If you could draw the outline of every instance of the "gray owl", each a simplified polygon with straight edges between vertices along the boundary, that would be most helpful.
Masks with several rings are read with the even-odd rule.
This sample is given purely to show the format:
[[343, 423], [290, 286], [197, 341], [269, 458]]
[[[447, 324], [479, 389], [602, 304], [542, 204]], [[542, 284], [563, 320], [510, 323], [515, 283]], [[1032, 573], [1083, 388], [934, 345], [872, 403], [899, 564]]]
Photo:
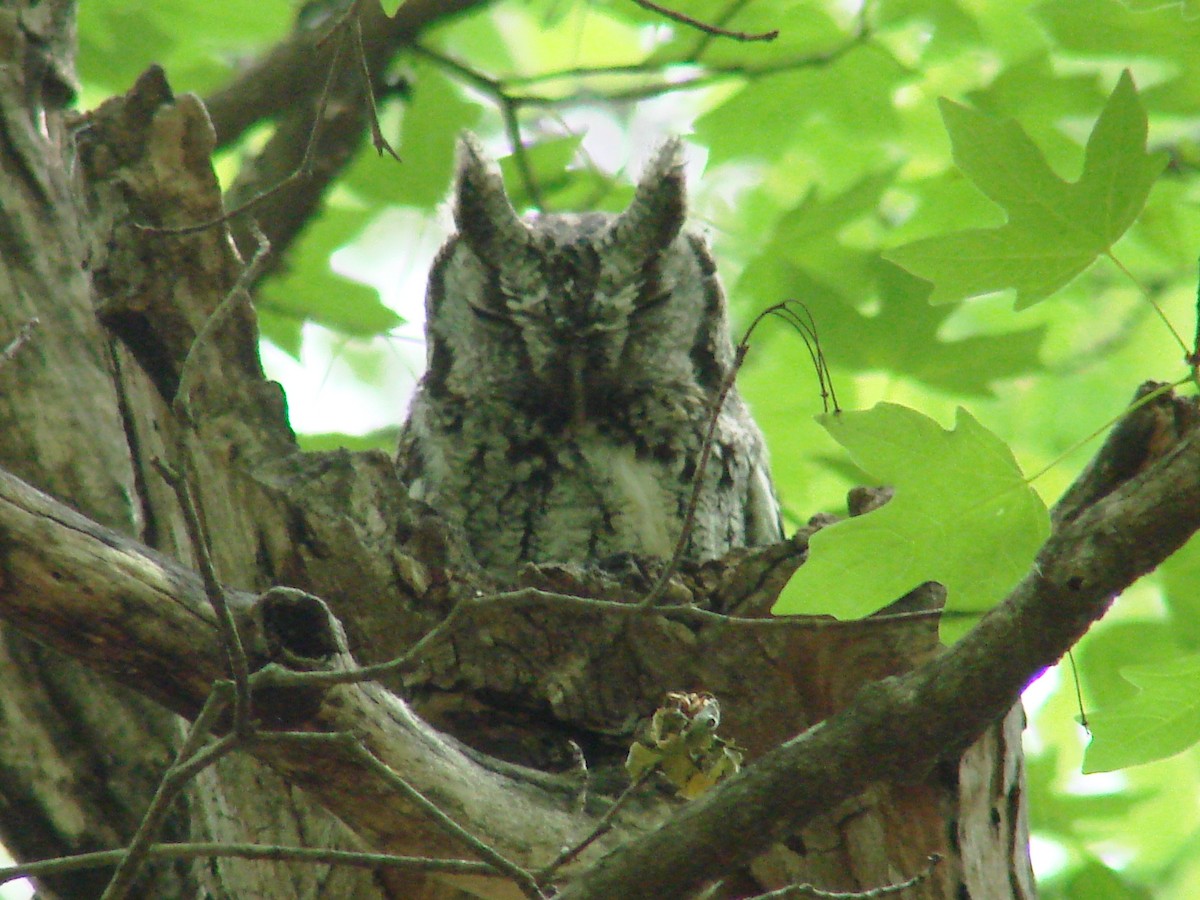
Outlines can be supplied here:
[[[497, 573], [510, 572], [523, 562], [580, 562], [623, 553], [669, 558], [679, 537], [714, 400], [734, 362], [722, 290], [703, 238], [683, 230], [686, 198], [680, 142], [668, 141], [644, 172], [630, 207], [619, 215], [597, 213], [518, 216], [506, 195], [501, 175], [472, 136], [461, 141], [454, 211], [457, 232], [440, 251], [431, 271], [426, 302], [428, 368], [415, 395], [398, 451], [400, 471], [413, 497], [425, 501], [463, 529], [479, 562]], [[723, 402], [686, 552], [693, 559], [714, 558], [735, 547], [760, 545], [780, 539], [781, 529], [762, 436], [735, 388]]]

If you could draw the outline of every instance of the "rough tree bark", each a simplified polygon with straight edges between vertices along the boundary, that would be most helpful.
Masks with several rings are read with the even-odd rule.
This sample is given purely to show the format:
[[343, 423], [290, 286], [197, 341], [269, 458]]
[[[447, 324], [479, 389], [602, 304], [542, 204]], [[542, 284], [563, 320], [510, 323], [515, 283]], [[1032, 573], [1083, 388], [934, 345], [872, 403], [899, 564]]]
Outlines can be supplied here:
[[[78, 519], [6, 476], [0, 485], [0, 667], [0, 838], [23, 860], [122, 845], [130, 836], [181, 731], [174, 715], [193, 716], [224, 663], [176, 500], [154, 462], [192, 469], [217, 571], [262, 638], [260, 591], [283, 584], [321, 596], [345, 628], [349, 652], [362, 664], [398, 656], [466, 599], [516, 587], [505, 599], [469, 607], [408, 669], [376, 685], [260, 698], [265, 724], [315, 730], [352, 728], [383, 759], [523, 866], [537, 866], [594, 824], [615, 784], [634, 726], [671, 689], [707, 688], [722, 698], [725, 733], [763, 763], [727, 791], [690, 805], [650, 788], [560, 883], [578, 897], [686, 896], [723, 878], [711, 896], [742, 896], [798, 880], [841, 891], [877, 887], [920, 872], [933, 851], [947, 859], [907, 897], [1032, 898], [1020, 763], [1019, 687], [1101, 615], [1106, 598], [1163, 558], [1197, 526], [1182, 507], [1169, 534], [1148, 536], [1125, 570], [1106, 557], [1124, 509], [1106, 494], [1136, 505], [1148, 456], [1099, 491], [1084, 491], [1025, 589], [1031, 604], [1057, 598], [1065, 623], [1002, 617], [963, 653], [941, 657], [930, 619], [842, 624], [818, 620], [783, 627], [718, 623], [702, 610], [760, 617], [802, 556], [809, 530], [789, 543], [683, 571], [672, 585], [669, 611], [639, 616], [555, 594], [625, 603], [645, 592], [644, 574], [530, 566], [517, 585], [494, 585], [432, 513], [407, 501], [385, 455], [298, 452], [279, 390], [262, 377], [253, 312], [237, 289], [245, 266], [223, 226], [178, 236], [142, 226], [184, 227], [219, 215], [222, 202], [209, 160], [217, 139], [201, 102], [173, 94], [158, 70], [90, 115], [68, 114], [71, 5], [66, 1], [0, 9], [0, 206], [1, 214], [0, 346], [36, 317], [33, 334], [0, 369], [0, 466], [85, 515]], [[373, 776], [342, 756], [257, 747], [208, 771], [171, 819], [164, 837], [462, 855], [464, 851]], [[287, 898], [512, 896], [502, 880], [223, 859], [208, 864], [156, 863], [140, 888], [146, 895]], [[1160, 462], [1195, 469], [1195, 425], [1184, 417], [1169, 439], [1142, 443], [1172, 449]], [[107, 871], [46, 878], [45, 896], [96, 897]], [[406, 4], [406, 33], [469, 4]], [[302, 636], [336, 634], [318, 604], [299, 605]], [[213, 99], [226, 137], [246, 114], [227, 97]], [[989, 672], [988, 648], [1009, 663], [993, 686], [968, 676]], [[571, 741], [581, 748], [592, 772], [585, 793], [573, 768]], [[309, 645], [284, 628], [272, 641], [302, 654]], [[1200, 508], [1172, 468], [1171, 497]], [[1100, 548], [1092, 560], [1068, 554], [1099, 534]], [[1026, 653], [995, 651], [1025, 633]], [[256, 665], [273, 658], [251, 639]], [[914, 728], [924, 702], [935, 720]], [[1172, 423], [1177, 408], [1152, 407]], [[98, 680], [72, 656], [105, 673]]]

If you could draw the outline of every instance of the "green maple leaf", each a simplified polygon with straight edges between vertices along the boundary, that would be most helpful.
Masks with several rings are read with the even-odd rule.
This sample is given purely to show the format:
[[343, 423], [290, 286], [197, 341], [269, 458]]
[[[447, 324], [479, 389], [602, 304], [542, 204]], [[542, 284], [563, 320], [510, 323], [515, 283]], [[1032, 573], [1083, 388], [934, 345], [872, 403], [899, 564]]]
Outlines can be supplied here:
[[914, 274], [935, 284], [930, 303], [947, 303], [1006, 289], [1016, 289], [1016, 309], [1022, 309], [1056, 292], [1108, 251], [1143, 209], [1150, 188], [1167, 163], [1166, 153], [1146, 153], [1147, 120], [1130, 76], [1126, 70], [1103, 109], [1088, 140], [1082, 176], [1074, 183], [1063, 180], [1049, 167], [1038, 147], [1014, 120], [992, 117], [943, 98], [940, 106], [957, 167], [989, 197], [1008, 212], [1008, 222], [999, 228], [969, 230], [913, 242], [891, 250], [885, 256]]
[[[948, 589], [947, 611], [981, 612], [997, 601], [1025, 574], [1049, 531], [1048, 512], [1038, 495], [1027, 484], [1009, 448], [960, 407], [953, 432], [918, 412], [895, 404], [882, 403], [870, 410], [820, 416], [823, 425], [851, 454], [859, 466], [895, 489], [894, 498], [881, 508], [822, 529], [810, 539], [809, 556], [784, 589], [773, 611], [778, 614], [829, 613], [843, 619], [870, 614], [928, 580], [940, 582]], [[942, 626], [943, 639], [952, 640], [973, 624], [969, 618], [947, 617]]]
[[1122, 668], [1120, 674], [1129, 683], [1141, 689], [1137, 695], [1126, 701], [1088, 715], [1088, 724], [1093, 737], [1085, 753], [1083, 771], [1087, 773], [1110, 771], [1167, 757], [1180, 752], [1200, 741], [1200, 655], [1189, 655], [1156, 663]]

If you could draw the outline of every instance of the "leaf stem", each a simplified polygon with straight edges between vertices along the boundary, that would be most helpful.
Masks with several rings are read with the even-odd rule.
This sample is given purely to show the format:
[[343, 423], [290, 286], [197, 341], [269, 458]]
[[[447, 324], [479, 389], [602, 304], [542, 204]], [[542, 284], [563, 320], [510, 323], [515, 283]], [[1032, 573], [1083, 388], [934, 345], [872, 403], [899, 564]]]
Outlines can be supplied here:
[[1088, 435], [1074, 443], [1041, 469], [1025, 478], [1025, 484], [1031, 484], [1060, 464], [1068, 457], [1079, 449], [1111, 428], [1116, 422], [1152, 400], [1167, 393], [1192, 380], [1192, 375], [1189, 371], [1188, 375], [1172, 383], [1165, 384], [1146, 394], [1124, 409], [1118, 416], [1108, 420]]
[[1114, 264], [1134, 285], [1150, 305], [1179, 345], [1185, 356], [1190, 359], [1192, 350], [1174, 327], [1161, 308], [1151, 295], [1149, 291], [1126, 267], [1111, 251], [1107, 250], [1105, 254]]

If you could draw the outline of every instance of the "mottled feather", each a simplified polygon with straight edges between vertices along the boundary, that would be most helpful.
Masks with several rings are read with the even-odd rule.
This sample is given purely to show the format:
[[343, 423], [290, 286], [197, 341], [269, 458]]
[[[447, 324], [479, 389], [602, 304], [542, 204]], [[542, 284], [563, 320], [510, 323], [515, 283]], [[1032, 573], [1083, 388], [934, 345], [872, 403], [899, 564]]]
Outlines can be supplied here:
[[[461, 142], [454, 211], [457, 229], [433, 263], [427, 295], [427, 371], [417, 390], [401, 440], [398, 461], [411, 495], [427, 502], [463, 529], [479, 562], [501, 573], [526, 562], [589, 561], [620, 553], [668, 557], [679, 536], [714, 399], [734, 360], [722, 289], [704, 240], [684, 227], [687, 201], [679, 141], [667, 142], [643, 174], [630, 207], [619, 215], [592, 213], [518, 217], [505, 192], [499, 171], [470, 135]], [[687, 550], [692, 559], [714, 558], [735, 547], [761, 545], [781, 538], [781, 529], [762, 436], [735, 388], [723, 404]]]

